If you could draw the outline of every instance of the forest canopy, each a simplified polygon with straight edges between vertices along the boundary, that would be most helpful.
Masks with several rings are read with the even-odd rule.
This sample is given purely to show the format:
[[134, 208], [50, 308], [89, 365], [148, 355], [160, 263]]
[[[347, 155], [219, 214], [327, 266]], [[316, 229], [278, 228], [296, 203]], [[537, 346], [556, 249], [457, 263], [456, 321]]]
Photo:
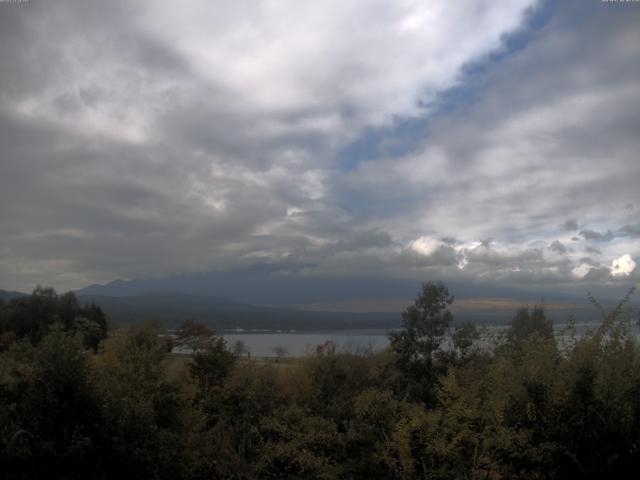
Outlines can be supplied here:
[[[603, 317], [600, 325], [578, 336], [572, 317], [559, 336], [542, 306], [521, 307], [505, 332], [488, 337], [471, 324], [455, 325], [449, 306], [455, 301], [444, 284], [430, 281], [403, 314], [403, 329], [389, 334], [390, 346], [384, 351], [344, 351], [331, 341], [296, 359], [279, 356], [277, 362], [243, 356], [245, 348], [232, 347], [208, 327], [186, 320], [173, 337], [150, 325], [107, 332], [107, 320], [98, 305], [79, 305], [72, 292], [60, 296], [51, 289], [38, 287], [31, 296], [0, 302], [0, 460], [5, 478], [175, 478], [405, 479], [422, 478], [445, 479], [618, 478], [640, 463], [640, 352], [626, 299]], [[189, 354], [174, 355], [171, 348], [177, 344], [189, 345]]]

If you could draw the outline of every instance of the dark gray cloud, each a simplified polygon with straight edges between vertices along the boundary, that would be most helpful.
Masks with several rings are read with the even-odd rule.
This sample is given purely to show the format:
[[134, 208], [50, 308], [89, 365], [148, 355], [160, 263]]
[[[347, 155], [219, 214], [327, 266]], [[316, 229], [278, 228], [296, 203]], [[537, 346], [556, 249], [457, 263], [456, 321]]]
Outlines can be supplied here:
[[636, 238], [640, 237], [640, 224], [636, 224], [634, 225], [625, 225], [620, 228], [619, 233], [620, 236], [626, 236]]
[[595, 283], [606, 282], [610, 277], [610, 272], [609, 268], [605, 267], [595, 267], [590, 269], [584, 277], [584, 281], [589, 282], [597, 282]]
[[605, 242], [609, 242], [614, 238], [614, 234], [609, 230], [606, 231], [608, 232], [602, 233], [594, 230], [587, 229], [579, 231], [585, 240], [589, 240]]
[[590, 257], [584, 257], [579, 260], [581, 264], [582, 263], [587, 264], [587, 265], [595, 267], [601, 266], [600, 262], [599, 262], [595, 260]]
[[575, 219], [567, 219], [561, 226], [562, 229], [568, 231], [574, 231], [578, 230], [579, 226], [577, 220]]
[[567, 253], [567, 249], [565, 245], [561, 242], [559, 240], [555, 240], [550, 244], [549, 248], [553, 251], [560, 254], [565, 254]]

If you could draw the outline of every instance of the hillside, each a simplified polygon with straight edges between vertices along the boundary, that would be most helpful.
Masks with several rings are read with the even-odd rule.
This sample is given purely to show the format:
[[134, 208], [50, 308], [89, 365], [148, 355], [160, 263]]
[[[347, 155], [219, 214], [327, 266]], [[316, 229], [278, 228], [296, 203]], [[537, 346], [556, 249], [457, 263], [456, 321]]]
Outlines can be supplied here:
[[26, 294], [21, 292], [13, 291], [8, 291], [0, 289], [0, 299], [4, 300], [5, 301], [9, 301], [15, 298], [18, 298], [23, 297], [28, 295]]
[[138, 324], [148, 321], [161, 323], [167, 326], [173, 326], [186, 319], [193, 319], [207, 324], [219, 330], [242, 329], [285, 330], [307, 330], [373, 328], [392, 328], [399, 325], [399, 315], [391, 313], [365, 313], [304, 311], [300, 310], [257, 306], [217, 298], [166, 292], [151, 292], [138, 295], [120, 296], [98, 295], [77, 295], [80, 303], [95, 303], [101, 306], [113, 325]]

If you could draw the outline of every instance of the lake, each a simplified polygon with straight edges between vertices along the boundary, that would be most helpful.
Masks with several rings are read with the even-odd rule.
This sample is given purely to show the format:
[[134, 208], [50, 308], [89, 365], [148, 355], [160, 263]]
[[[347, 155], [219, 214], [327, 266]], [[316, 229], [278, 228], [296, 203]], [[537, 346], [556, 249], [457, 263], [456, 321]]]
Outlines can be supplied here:
[[[351, 330], [302, 332], [266, 331], [238, 331], [220, 332], [231, 349], [236, 341], [243, 341], [253, 356], [264, 357], [275, 357], [274, 348], [279, 347], [286, 349], [286, 356], [302, 356], [309, 350], [330, 340], [337, 344], [339, 350], [353, 352], [362, 352], [367, 350], [380, 351], [388, 346], [387, 329], [355, 329]], [[507, 325], [486, 325], [484, 329], [485, 344], [487, 338], [505, 329]], [[588, 328], [596, 328], [600, 323], [594, 322], [576, 324], [576, 330], [579, 335]], [[557, 340], [562, 341], [562, 332], [566, 324], [554, 324]], [[637, 324], [633, 327], [637, 336], [639, 334]]]
[[315, 347], [331, 340], [337, 344], [339, 349], [354, 352], [370, 349], [377, 351], [382, 350], [388, 345], [387, 330], [377, 329], [365, 330], [360, 329], [356, 330], [303, 332], [244, 332], [222, 333], [230, 349], [236, 341], [243, 341], [253, 356], [263, 357], [276, 356], [273, 350], [276, 347], [284, 347], [287, 352], [285, 356], [301, 356], [305, 354], [307, 349]]

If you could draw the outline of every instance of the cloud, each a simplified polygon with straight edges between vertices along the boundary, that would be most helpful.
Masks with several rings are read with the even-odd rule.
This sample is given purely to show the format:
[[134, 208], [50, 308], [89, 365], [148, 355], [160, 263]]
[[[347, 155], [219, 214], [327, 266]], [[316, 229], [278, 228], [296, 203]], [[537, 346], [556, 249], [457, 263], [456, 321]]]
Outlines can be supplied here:
[[583, 279], [593, 268], [592, 266], [587, 263], [581, 263], [581, 264], [577, 266], [572, 269], [572, 274], [576, 277], [580, 279]]
[[628, 224], [621, 227], [620, 227], [619, 231], [619, 235], [622, 236], [626, 236], [636, 238], [640, 237], [640, 224], [630, 225]]
[[456, 249], [447, 242], [426, 236], [421, 236], [410, 243], [409, 248], [410, 252], [417, 254], [410, 257], [414, 259], [418, 265], [423, 266], [427, 265], [434, 266], [432, 265], [448, 266], [456, 264], [462, 260]]
[[[335, 134], [339, 129], [390, 122], [395, 115], [417, 115], [423, 113], [421, 106], [430, 106], [439, 92], [457, 83], [463, 65], [500, 47], [505, 33], [519, 27], [530, 1], [519, 0], [515, 2], [498, 2], [481, 11], [472, 8], [471, 1], [452, 6], [444, 3], [421, 5], [409, 1], [371, 3], [364, 1], [349, 2], [331, 1], [310, 5], [288, 0], [276, 4], [251, 2], [226, 5], [223, 10], [206, 1], [193, 1], [189, 7], [173, 2], [153, 4], [135, 20], [136, 26], [184, 58], [200, 78], [214, 83], [240, 99], [239, 109], [249, 109], [250, 113], [281, 112], [285, 114], [268, 121], [271, 128], [294, 128], [328, 129]], [[456, 49], [451, 49], [451, 38], [456, 38]]]
[[579, 232], [584, 238], [585, 240], [589, 240], [606, 242], [611, 241], [614, 237], [613, 233], [609, 230], [605, 233], [598, 232], [593, 230], [586, 229]]
[[[356, 183], [361, 201], [382, 208], [392, 217], [383, 219], [388, 231], [405, 231], [410, 239], [418, 231], [433, 231], [467, 241], [492, 237], [514, 249], [523, 249], [531, 241], [552, 242], [556, 239], [564, 243], [572, 239], [559, 236], [558, 229], [576, 231], [579, 226], [577, 218], [594, 228], [582, 232], [591, 240], [614, 240], [613, 226], [623, 224], [631, 215], [624, 207], [630, 198], [638, 198], [637, 188], [630, 176], [640, 175], [638, 164], [632, 152], [640, 146], [630, 127], [637, 124], [637, 118], [626, 108], [628, 103], [638, 104], [637, 69], [627, 63], [639, 55], [638, 48], [625, 46], [625, 41], [634, 36], [629, 10], [619, 16], [602, 15], [600, 7], [569, 3], [525, 48], [496, 65], [488, 76], [477, 83], [476, 101], [428, 123], [429, 136], [422, 145], [408, 153], [361, 164], [344, 182], [346, 190]], [[584, 48], [585, 37], [598, 38], [598, 48], [589, 50]], [[573, 253], [578, 259], [586, 247], [578, 236]], [[616, 254], [614, 246], [602, 249], [606, 258]], [[607, 64], [628, 66], [607, 71]], [[383, 189], [388, 183], [396, 186], [391, 193]], [[527, 84], [526, 90], [514, 87]]]
[[[394, 124], [397, 119], [431, 116], [441, 93], [460, 83], [465, 66], [503, 48], [506, 34], [520, 28], [531, 1], [497, 2], [485, 9], [472, 8], [471, 3], [418, 5], [413, 2], [324, 2], [320, 4], [240, 2], [232, 5], [207, 2], [156, 2], [137, 7], [127, 2], [86, 2], [82, 9], [71, 3], [30, 2], [29, 8], [6, 9], [1, 19], [0, 59], [10, 67], [0, 80], [0, 141], [3, 147], [2, 206], [2, 282], [23, 289], [41, 281], [65, 288], [118, 277], [154, 276], [212, 268], [237, 267], [258, 259], [330, 263], [329, 257], [358, 249], [394, 249], [390, 233], [359, 218], [330, 197], [337, 170], [336, 152], [367, 128]], [[56, 230], [82, 232], [90, 239], [50, 234]]]
[[634, 271], [636, 267], [636, 263], [629, 254], [625, 254], [620, 257], [613, 260], [611, 266], [611, 275], [615, 277], [627, 277]]
[[[633, 205], [637, 204], [639, 79], [638, 9], [604, 10], [603, 5], [568, 2], [554, 9], [532, 1], [493, 2], [478, 9], [476, 2], [380, 2], [264, 3], [158, 2], [143, 4], [89, 1], [81, 9], [71, 3], [31, 1], [28, 8], [5, 9], [0, 20], [0, 58], [7, 67], [0, 78], [0, 143], [3, 149], [3, 171], [0, 180], [0, 283], [8, 288], [29, 289], [37, 282], [67, 288], [119, 278], [150, 277], [212, 270], [243, 269], [257, 263], [297, 265], [300, 275], [373, 275], [407, 279], [448, 278], [508, 285], [579, 286], [596, 274], [582, 266], [597, 240], [603, 266], [626, 254], [638, 257]], [[341, 156], [360, 143], [375, 153], [352, 159]], [[621, 274], [606, 278], [607, 282], [622, 281]], [[582, 227], [582, 238], [571, 236]]]
[[559, 240], [555, 240], [549, 245], [549, 249], [559, 254], [565, 254], [567, 253], [567, 249], [565, 245], [561, 242]]
[[610, 278], [610, 271], [607, 267], [603, 266], [604, 267], [597, 267], [591, 268], [583, 278], [585, 282], [600, 284], [606, 283]]
[[445, 245], [444, 242], [428, 237], [422, 236], [415, 240], [411, 244], [411, 248], [416, 252], [420, 254], [425, 256], [429, 256]]
[[510, 248], [503, 246], [493, 246], [483, 242], [482, 244], [469, 250], [467, 257], [469, 261], [475, 264], [482, 264], [498, 268], [521, 268], [526, 265], [539, 263], [543, 261], [543, 254], [541, 249], [527, 249], [523, 250]]
[[588, 265], [593, 266], [595, 267], [600, 266], [600, 262], [591, 258], [592, 257], [584, 257], [579, 260], [580, 263], [585, 263]]
[[570, 231], [574, 231], [578, 230], [579, 226], [577, 220], [575, 219], [567, 219], [563, 224], [562, 222], [561, 227], [563, 230]]

